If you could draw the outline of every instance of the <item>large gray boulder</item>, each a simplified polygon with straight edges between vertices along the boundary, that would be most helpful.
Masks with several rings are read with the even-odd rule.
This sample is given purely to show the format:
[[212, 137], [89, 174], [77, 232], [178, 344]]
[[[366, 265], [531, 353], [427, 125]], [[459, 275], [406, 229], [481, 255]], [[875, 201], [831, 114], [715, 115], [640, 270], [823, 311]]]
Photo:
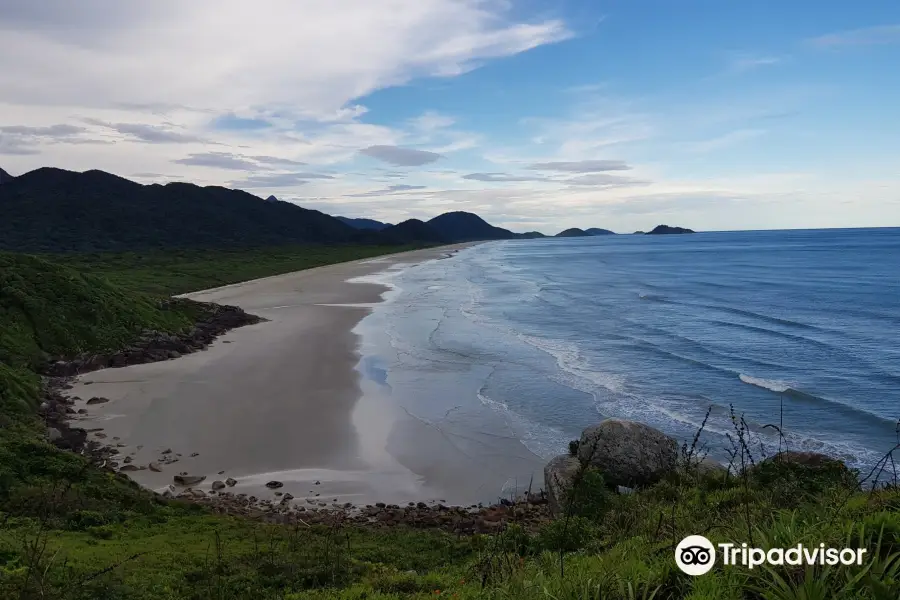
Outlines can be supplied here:
[[653, 428], [637, 422], [617, 419], [606, 419], [598, 425], [584, 429], [579, 443], [578, 458], [584, 464], [589, 464], [600, 470], [607, 484], [615, 486], [638, 487], [654, 484], [675, 468], [678, 448], [676, 440]]
[[565, 512], [566, 495], [571, 488], [573, 480], [581, 467], [580, 461], [575, 457], [566, 454], [555, 457], [544, 467], [545, 490], [547, 494], [548, 504], [552, 514], [557, 517]]

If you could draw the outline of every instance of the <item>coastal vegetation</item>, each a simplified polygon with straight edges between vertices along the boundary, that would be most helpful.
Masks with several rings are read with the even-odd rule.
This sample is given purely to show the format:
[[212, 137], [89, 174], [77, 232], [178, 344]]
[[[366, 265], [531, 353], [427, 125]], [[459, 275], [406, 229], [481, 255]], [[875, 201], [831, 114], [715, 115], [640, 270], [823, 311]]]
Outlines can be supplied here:
[[[697, 443], [680, 447], [676, 465], [650, 484], [624, 492], [611, 484], [617, 475], [575, 457], [584, 456], [586, 438], [570, 445], [574, 469], [554, 519], [539, 523], [520, 521], [517, 506], [503, 506], [508, 515], [490, 534], [457, 533], [423, 523], [359, 524], [336, 515], [332, 521], [273, 523], [254, 518], [217, 514], [210, 507], [183, 500], [167, 500], [94, 463], [89, 456], [59, 448], [39, 414], [46, 391], [42, 368], [53, 358], [114, 351], [133, 342], [145, 329], [180, 334], [203, 318], [208, 306], [164, 298], [170, 293], [375, 253], [371, 248], [344, 249], [314, 254], [288, 250], [255, 250], [253, 254], [189, 251], [168, 254], [68, 256], [59, 260], [0, 253], [0, 598], [99, 599], [265, 598], [350, 600], [416, 598], [574, 599], [578, 598], [755, 599], [843, 598], [893, 600], [900, 596], [900, 491], [887, 454], [877, 474], [883, 485], [873, 486], [874, 473], [853, 473], [837, 461], [803, 462], [766, 460], [735, 414], [731, 470], [699, 468], [702, 450]], [[674, 546], [687, 534], [704, 534], [713, 541], [745, 542], [762, 548], [803, 544], [867, 548], [869, 560], [859, 568], [819, 566], [745, 568], [717, 566], [709, 574], [693, 578], [679, 571], [673, 559]]]

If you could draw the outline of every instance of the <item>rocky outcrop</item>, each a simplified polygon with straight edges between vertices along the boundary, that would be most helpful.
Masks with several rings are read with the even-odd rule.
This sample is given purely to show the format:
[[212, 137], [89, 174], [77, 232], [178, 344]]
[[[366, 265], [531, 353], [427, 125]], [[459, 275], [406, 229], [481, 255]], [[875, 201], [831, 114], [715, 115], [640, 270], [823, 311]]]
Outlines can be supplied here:
[[544, 481], [548, 504], [551, 512], [555, 517], [564, 513], [566, 498], [574, 479], [581, 468], [581, 464], [577, 457], [566, 454], [554, 458], [544, 467]]
[[[175, 359], [184, 354], [205, 350], [218, 336], [234, 328], [261, 322], [262, 318], [247, 313], [238, 307], [195, 302], [204, 314], [190, 331], [179, 334], [173, 334], [157, 331], [144, 331], [132, 345], [112, 354], [106, 355], [84, 355], [68, 360], [58, 360], [50, 362], [43, 370], [44, 374], [54, 377], [66, 377], [110, 367], [119, 367]], [[171, 299], [162, 302], [167, 303], [185, 302], [183, 300]]]
[[578, 457], [581, 462], [595, 467], [601, 472], [607, 484], [612, 486], [641, 487], [658, 482], [664, 475], [674, 469], [677, 455], [677, 443], [674, 439], [651, 427], [637, 422], [615, 419], [607, 419], [599, 424], [585, 429], [579, 442]]

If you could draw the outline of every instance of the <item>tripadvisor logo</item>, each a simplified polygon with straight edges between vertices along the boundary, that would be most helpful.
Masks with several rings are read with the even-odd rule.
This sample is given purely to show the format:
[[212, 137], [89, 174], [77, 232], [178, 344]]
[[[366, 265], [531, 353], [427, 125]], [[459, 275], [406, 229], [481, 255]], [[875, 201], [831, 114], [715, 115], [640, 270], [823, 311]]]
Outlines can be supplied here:
[[[803, 565], [853, 565], [860, 566], [867, 550], [863, 548], [845, 548], [841, 549], [826, 547], [824, 543], [809, 548], [801, 544], [788, 548], [771, 548], [767, 550], [750, 547], [746, 544], [721, 543], [717, 545], [721, 554], [722, 564], [726, 566], [740, 565], [751, 569], [764, 564], [779, 566], [784, 565], [796, 566]], [[675, 553], [676, 564], [686, 574], [694, 576], [702, 575], [711, 570], [716, 561], [716, 547], [704, 536], [692, 535], [683, 539], [676, 548]]]
[[683, 539], [676, 548], [675, 553], [675, 559], [678, 566], [682, 571], [689, 575], [695, 576], [702, 575], [711, 570], [715, 563], [715, 549], [713, 545], [705, 536], [692, 535]]

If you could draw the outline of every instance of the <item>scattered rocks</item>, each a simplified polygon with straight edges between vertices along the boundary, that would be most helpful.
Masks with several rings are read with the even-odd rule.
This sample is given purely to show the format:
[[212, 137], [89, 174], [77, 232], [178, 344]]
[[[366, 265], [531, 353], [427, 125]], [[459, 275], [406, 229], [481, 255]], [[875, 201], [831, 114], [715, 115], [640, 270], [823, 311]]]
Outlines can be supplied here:
[[270, 481], [265, 484], [267, 488], [272, 489], [277, 489], [283, 487], [283, 483], [279, 481]]
[[151, 471], [156, 472], [162, 472], [162, 468], [160, 464], [156, 462], [150, 462], [148, 466]]
[[88, 405], [93, 405], [105, 403], [109, 402], [110, 400], [106, 398], [98, 397], [93, 397], [86, 401], [87, 406]]
[[173, 452], [171, 448], [169, 448], [161, 452], [161, 455], [169, 455]]
[[141, 468], [136, 465], [132, 464], [127, 464], [118, 469], [122, 472], [130, 472], [142, 470]]
[[236, 479], [231, 478], [227, 478], [225, 481], [226, 486], [230, 487], [234, 487], [237, 483]]
[[206, 479], [206, 476], [189, 475], [182, 473], [173, 477], [174, 482], [179, 485], [184, 486], [189, 486], [198, 484], [202, 482]]
[[584, 464], [589, 464], [602, 471], [606, 484], [633, 487], [647, 486], [657, 482], [667, 473], [675, 468], [677, 452], [677, 442], [672, 438], [653, 428], [638, 422], [616, 419], [606, 419], [598, 425], [584, 429], [578, 447], [578, 459]]
[[219, 490], [223, 489], [227, 486], [226, 485], [223, 481], [217, 480], [212, 482], [212, 486], [211, 486], [213, 490]]
[[133, 462], [133, 458], [131, 456], [127, 456], [123, 461], [125, 464], [129, 464]]
[[192, 458], [199, 456], [199, 453], [195, 452], [190, 455], [191, 459]]

